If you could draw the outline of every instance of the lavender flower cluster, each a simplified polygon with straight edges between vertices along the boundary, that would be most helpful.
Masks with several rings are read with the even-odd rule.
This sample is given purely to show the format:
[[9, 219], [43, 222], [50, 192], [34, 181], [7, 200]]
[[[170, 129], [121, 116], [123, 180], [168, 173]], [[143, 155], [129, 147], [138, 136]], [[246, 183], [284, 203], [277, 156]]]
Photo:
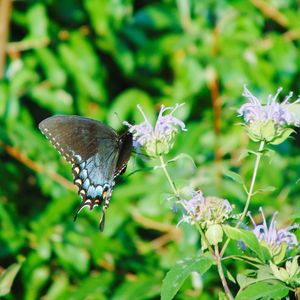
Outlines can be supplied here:
[[178, 223], [186, 222], [193, 225], [195, 221], [200, 224], [202, 228], [206, 228], [213, 224], [222, 224], [226, 220], [230, 218], [232, 214], [232, 207], [228, 200], [210, 196], [204, 197], [202, 191], [193, 191], [193, 197], [189, 200], [182, 199], [180, 202], [185, 209], [188, 214], [183, 214], [182, 220]]
[[263, 224], [257, 225], [252, 217], [250, 212], [247, 213], [254, 227], [253, 232], [257, 237], [261, 241], [265, 243], [271, 251], [271, 253], [275, 255], [279, 252], [282, 245], [285, 244], [290, 249], [298, 245], [298, 242], [295, 234], [290, 231], [298, 227], [298, 225], [290, 226], [286, 228], [281, 229], [277, 229], [276, 225], [276, 220], [277, 212], [274, 213], [270, 222], [269, 227], [268, 227], [265, 216], [263, 212], [262, 208], [259, 208], [260, 212], [262, 216]]
[[294, 104], [300, 103], [300, 98], [293, 102], [294, 103], [289, 103], [290, 98], [294, 95], [291, 91], [280, 104], [276, 101], [283, 88], [279, 88], [276, 93], [275, 96], [269, 95], [266, 105], [262, 105], [261, 101], [252, 94], [245, 85], [244, 89], [243, 96], [247, 98], [249, 102], [241, 106], [238, 111], [239, 115], [243, 117], [246, 123], [250, 123], [272, 121], [276, 124], [280, 126], [289, 125], [300, 126], [299, 120], [296, 114], [292, 112]]
[[[140, 105], [138, 105], [138, 108], [144, 118], [143, 122], [137, 125], [133, 125], [127, 122], [123, 123], [128, 126], [130, 131], [133, 135], [137, 147], [141, 147], [145, 150], [147, 154], [153, 157], [168, 153], [171, 148], [172, 148], [174, 143], [174, 139], [180, 128], [181, 130], [186, 131], [184, 122], [173, 116], [174, 112], [184, 104], [176, 104], [174, 108], [172, 107], [166, 107], [162, 105], [154, 128], [147, 118]], [[169, 110], [169, 114], [163, 114]]]

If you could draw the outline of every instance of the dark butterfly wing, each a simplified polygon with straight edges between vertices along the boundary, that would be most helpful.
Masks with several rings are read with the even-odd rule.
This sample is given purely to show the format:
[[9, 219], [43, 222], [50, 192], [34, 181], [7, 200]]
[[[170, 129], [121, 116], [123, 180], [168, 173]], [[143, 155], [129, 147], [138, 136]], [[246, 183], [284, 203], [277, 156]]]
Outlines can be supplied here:
[[44, 135], [48, 138], [53, 145], [62, 155], [67, 161], [73, 164], [78, 163], [87, 159], [94, 155], [98, 152], [103, 153], [108, 148], [117, 144], [118, 136], [116, 132], [111, 128], [100, 122], [87, 118], [76, 116], [54, 116], [44, 120], [39, 124], [39, 128]]
[[[125, 134], [119, 137], [117, 133], [111, 128], [97, 121], [77, 116], [54, 116], [43, 121], [39, 124], [39, 128], [68, 162], [72, 163], [73, 167], [74, 184], [80, 188], [78, 192], [83, 201], [79, 208], [77, 214], [83, 207], [89, 206], [91, 210], [94, 206], [101, 204], [104, 201], [103, 209], [105, 210], [108, 206], [114, 183], [114, 178], [125, 168], [130, 156], [132, 145], [132, 134]], [[104, 214], [99, 226], [103, 229], [104, 223]]]

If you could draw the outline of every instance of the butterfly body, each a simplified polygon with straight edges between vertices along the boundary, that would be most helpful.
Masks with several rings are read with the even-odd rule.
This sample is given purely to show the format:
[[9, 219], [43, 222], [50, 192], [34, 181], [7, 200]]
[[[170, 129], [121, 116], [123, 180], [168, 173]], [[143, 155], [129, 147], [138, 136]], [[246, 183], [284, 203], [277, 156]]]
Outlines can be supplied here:
[[[83, 208], [87, 206], [91, 209], [96, 206], [103, 204], [103, 215], [109, 204], [111, 195], [115, 182], [115, 177], [124, 171], [131, 154], [132, 146], [132, 135], [128, 131], [121, 135], [117, 134], [112, 128], [100, 122], [87, 118], [76, 116], [53, 116], [41, 122], [38, 126], [42, 132], [67, 161], [72, 164], [72, 171], [74, 179], [74, 183], [78, 188], [78, 193], [82, 199], [82, 202], [77, 213]], [[104, 218], [100, 223], [100, 228], [104, 227]]]

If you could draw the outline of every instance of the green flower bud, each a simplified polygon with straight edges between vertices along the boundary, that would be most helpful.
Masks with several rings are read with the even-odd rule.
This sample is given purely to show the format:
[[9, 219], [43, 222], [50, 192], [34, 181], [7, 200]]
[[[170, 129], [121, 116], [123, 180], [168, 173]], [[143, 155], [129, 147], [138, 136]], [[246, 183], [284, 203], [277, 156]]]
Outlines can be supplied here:
[[209, 243], [210, 244], [215, 246], [216, 245], [221, 242], [222, 242], [223, 238], [223, 231], [222, 226], [218, 224], [213, 224], [215, 225], [210, 225], [205, 233], [205, 235]]

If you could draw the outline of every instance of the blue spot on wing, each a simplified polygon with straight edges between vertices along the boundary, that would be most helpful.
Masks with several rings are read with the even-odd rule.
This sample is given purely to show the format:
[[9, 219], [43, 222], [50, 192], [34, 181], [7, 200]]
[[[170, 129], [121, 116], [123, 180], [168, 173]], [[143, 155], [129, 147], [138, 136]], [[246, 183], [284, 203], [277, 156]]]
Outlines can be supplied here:
[[83, 200], [83, 204], [87, 202], [92, 210], [94, 205], [102, 203], [104, 199], [108, 199], [110, 197], [112, 189], [114, 185], [114, 173], [118, 157], [118, 152], [109, 151], [111, 152], [106, 156], [100, 155], [99, 153], [89, 158], [85, 161], [73, 165], [74, 183], [78, 186], [79, 190], [79, 194]]

